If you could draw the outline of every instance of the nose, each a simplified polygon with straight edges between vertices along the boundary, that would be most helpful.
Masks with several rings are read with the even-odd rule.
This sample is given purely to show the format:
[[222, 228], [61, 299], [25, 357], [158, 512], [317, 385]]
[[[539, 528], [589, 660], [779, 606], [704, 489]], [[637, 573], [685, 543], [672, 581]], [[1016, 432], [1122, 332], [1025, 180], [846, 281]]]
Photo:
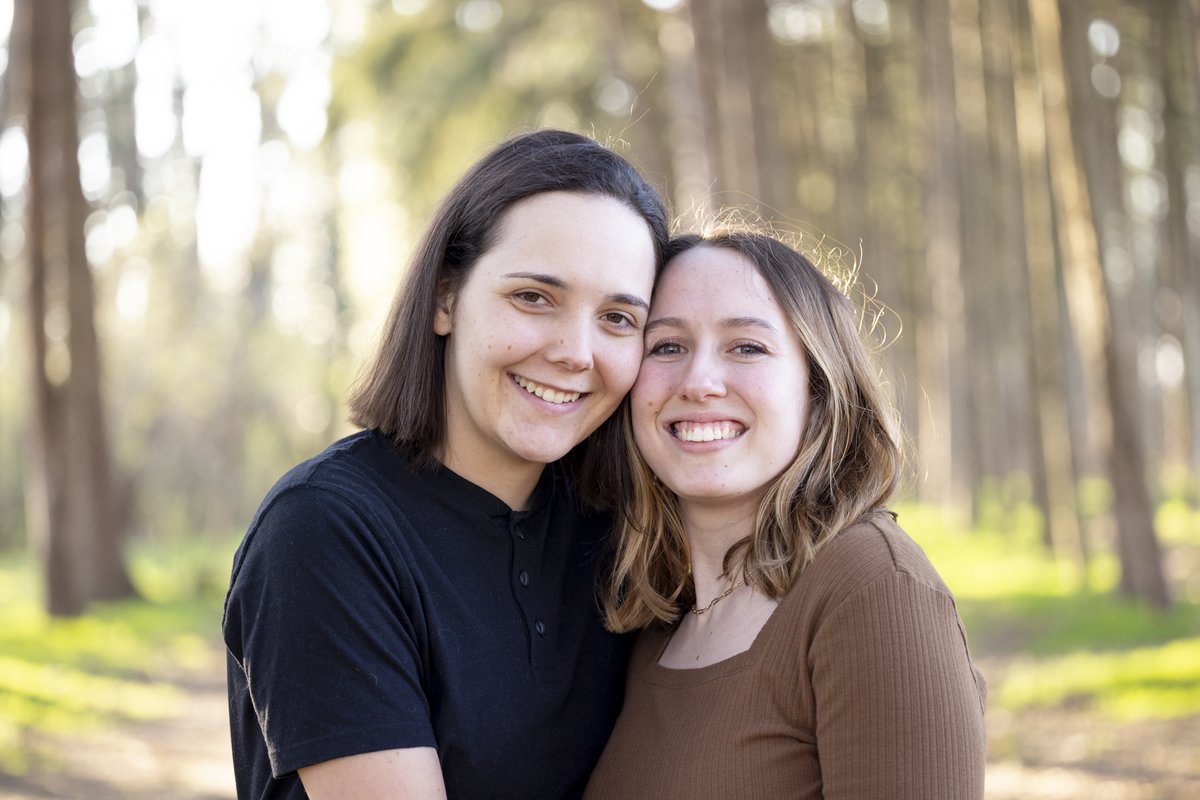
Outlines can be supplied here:
[[714, 397], [723, 397], [726, 393], [726, 387], [720, 365], [716, 359], [702, 352], [696, 352], [688, 359], [677, 390], [681, 398], [697, 402]]
[[549, 361], [567, 370], [574, 372], [586, 371], [594, 367], [594, 355], [592, 345], [590, 320], [575, 321], [565, 320], [560, 325], [556, 325], [550, 332], [550, 341], [546, 349], [546, 356]]

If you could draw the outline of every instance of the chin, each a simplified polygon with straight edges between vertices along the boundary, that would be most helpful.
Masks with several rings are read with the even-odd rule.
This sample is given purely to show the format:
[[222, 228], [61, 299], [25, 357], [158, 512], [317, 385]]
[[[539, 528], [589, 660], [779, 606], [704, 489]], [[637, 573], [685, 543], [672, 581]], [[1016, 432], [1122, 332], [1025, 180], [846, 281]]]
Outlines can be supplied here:
[[575, 439], [570, 441], [562, 441], [539, 443], [532, 443], [526, 442], [517, 447], [513, 447], [513, 451], [521, 458], [532, 463], [548, 464], [563, 458], [578, 443]]
[[664, 483], [682, 500], [703, 503], [709, 503], [722, 501], [729, 502], [738, 502], [744, 499], [749, 493], [720, 482], [711, 483], [707, 482], [701, 483], [685, 481], [674, 482], [674, 486], [664, 480]]

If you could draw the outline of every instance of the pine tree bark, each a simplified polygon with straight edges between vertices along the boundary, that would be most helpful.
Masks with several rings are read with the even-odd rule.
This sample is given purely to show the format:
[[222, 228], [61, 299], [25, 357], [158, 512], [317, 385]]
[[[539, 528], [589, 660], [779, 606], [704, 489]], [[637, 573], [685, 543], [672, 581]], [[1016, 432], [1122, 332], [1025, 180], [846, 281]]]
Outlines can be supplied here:
[[1045, 544], [1059, 557], [1077, 559], [1086, 566], [1087, 549], [1076, 501], [1074, 454], [1076, 448], [1068, 418], [1065, 363], [1059, 309], [1059, 284], [1046, 148], [1044, 115], [1025, 23], [1014, 0], [998, 0], [989, 4], [988, 34], [996, 35], [1008, 28], [996, 51], [1013, 54], [1011, 96], [997, 89], [996, 103], [1010, 109], [997, 128], [1016, 129], [1015, 153], [1005, 150], [1007, 137], [999, 136], [998, 152], [1017, 163], [1018, 195], [1007, 201], [1020, 209], [1019, 227], [1013, 229], [1024, 246], [1023, 258], [1025, 295], [1022, 314], [1028, 327], [1029, 357], [1033, 436], [1038, 445], [1035, 455], [1035, 493], [1043, 510]]
[[970, 462], [964, 355], [967, 336], [961, 268], [961, 238], [958, 151], [952, 53], [950, 41], [949, 0], [926, 0], [921, 6], [925, 27], [925, 53], [924, 76], [927, 99], [926, 199], [925, 220], [927, 237], [926, 266], [928, 285], [928, 305], [918, 317], [918, 377], [929, 402], [918, 429], [918, 448], [926, 477], [923, 496], [942, 507], [971, 516], [971, 487], [967, 468]]
[[1186, 0], [1172, 3], [1166, 19], [1159, 24], [1166, 80], [1164, 146], [1169, 205], [1166, 218], [1169, 268], [1165, 282], [1174, 292], [1179, 302], [1179, 318], [1175, 322], [1184, 360], [1184, 412], [1187, 423], [1187, 464], [1193, 485], [1191, 499], [1194, 506], [1200, 507], [1200, 225], [1189, 224], [1186, 176], [1200, 169], [1200, 64], [1196, 52], [1200, 13]]
[[76, 91], [71, 28], [73, 5], [67, 0], [19, 0], [14, 7], [14, 32], [19, 38], [10, 66], [28, 74], [27, 130], [30, 168], [27, 201], [27, 243], [34, 431], [27, 503], [31, 532], [43, 557], [47, 610], [54, 615], [80, 614], [90, 600], [124, 597], [135, 593], [122, 560], [101, 389], [100, 354], [94, 319], [94, 286], [84, 247], [84, 223], [87, 211], [79, 180]]
[[[1006, 365], [1006, 345], [1001, 329], [1003, 301], [1007, 282], [997, 260], [999, 248], [992, 172], [989, 161], [988, 131], [992, 130], [987, 113], [978, 0], [950, 0], [950, 36], [958, 138], [958, 162], [961, 238], [964, 256], [969, 253], [969, 265], [959, 269], [963, 296], [964, 362], [963, 390], [969, 418], [965, 427], [966, 445], [956, 451], [965, 462], [956, 461], [955, 470], [965, 474], [973, 498], [990, 487], [995, 493], [1011, 468], [1014, 442], [996, 422], [1002, 419], [1005, 394], [1020, 384], [998, 380]], [[978, 522], [979, 503], [972, 500], [973, 522]]]
[[1121, 590], [1162, 609], [1170, 605], [1153, 518], [1140, 443], [1136, 431], [1135, 411], [1128, 399], [1130, 382], [1137, 375], [1126, 375], [1115, 338], [1109, 296], [1101, 264], [1086, 175], [1081, 166], [1069, 106], [1067, 74], [1062, 47], [1062, 27], [1058, 4], [1034, 1], [1029, 4], [1044, 103], [1053, 201], [1060, 221], [1061, 243], [1068, 278], [1071, 318], [1081, 350], [1093, 413], [1091, 428], [1095, 445], [1113, 489], [1122, 569]]

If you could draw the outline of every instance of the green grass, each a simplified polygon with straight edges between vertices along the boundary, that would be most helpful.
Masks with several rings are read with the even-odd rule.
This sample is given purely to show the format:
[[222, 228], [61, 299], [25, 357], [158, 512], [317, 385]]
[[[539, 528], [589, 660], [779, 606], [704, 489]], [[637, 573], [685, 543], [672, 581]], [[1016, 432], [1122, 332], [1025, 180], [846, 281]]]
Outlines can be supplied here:
[[184, 698], [179, 682], [196, 676], [209, 680], [223, 673], [217, 646], [224, 581], [233, 549], [229, 542], [136, 548], [131, 557], [131, 570], [142, 599], [96, 605], [77, 619], [52, 619], [43, 612], [36, 566], [28, 555], [0, 557], [0, 770], [20, 775], [29, 765], [23, 742], [31, 733], [67, 734], [98, 730], [116, 721], [166, 719], [180, 714]]
[[[994, 668], [988, 676], [992, 704], [1009, 709], [1064, 706], [1087, 709], [1114, 720], [1157, 719], [1200, 714], [1200, 603], [1177, 587], [1176, 605], [1166, 614], [1118, 596], [1114, 591], [1120, 567], [1110, 553], [1095, 553], [1086, 574], [1076, 563], [1058, 564], [1047, 558], [1039, 542], [1038, 526], [1017, 508], [1003, 534], [994, 530], [963, 532], [946, 523], [930, 508], [902, 508], [900, 521], [926, 551], [953, 592], [968, 631], [973, 654]], [[1200, 514], [1181, 503], [1167, 503], [1158, 511], [1157, 524], [1168, 558], [1186, 551], [1200, 552]]]
[[996, 699], [1003, 708], [1081, 704], [1093, 707], [1111, 718], [1123, 721], [1152, 718], [1168, 718], [1200, 714], [1200, 636], [1178, 640], [1159, 646], [1114, 653], [1081, 651], [1048, 659], [1020, 658], [1010, 665]]

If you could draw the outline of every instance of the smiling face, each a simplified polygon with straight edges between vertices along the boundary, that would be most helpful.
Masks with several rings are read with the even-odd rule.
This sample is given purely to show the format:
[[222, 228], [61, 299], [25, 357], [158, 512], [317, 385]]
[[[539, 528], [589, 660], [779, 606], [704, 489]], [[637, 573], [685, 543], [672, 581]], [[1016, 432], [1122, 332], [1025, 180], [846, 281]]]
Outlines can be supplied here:
[[638, 214], [611, 197], [549, 191], [517, 202], [505, 213], [495, 242], [480, 258], [457, 293], [445, 301], [435, 317], [435, 332], [446, 337], [446, 426], [444, 464], [487, 488], [487, 476], [506, 473], [537, 476], [542, 465], [562, 457], [610, 416], [635, 380], [642, 353], [642, 333], [655, 272], [655, 252], [647, 225]]
[[631, 396], [635, 440], [648, 465], [686, 508], [688, 504], [745, 505], [749, 511], [773, 479], [783, 472], [797, 456], [808, 410], [809, 372], [805, 351], [765, 280], [749, 260], [734, 250], [700, 245], [672, 259], [657, 286], [645, 338], [645, 357]]

